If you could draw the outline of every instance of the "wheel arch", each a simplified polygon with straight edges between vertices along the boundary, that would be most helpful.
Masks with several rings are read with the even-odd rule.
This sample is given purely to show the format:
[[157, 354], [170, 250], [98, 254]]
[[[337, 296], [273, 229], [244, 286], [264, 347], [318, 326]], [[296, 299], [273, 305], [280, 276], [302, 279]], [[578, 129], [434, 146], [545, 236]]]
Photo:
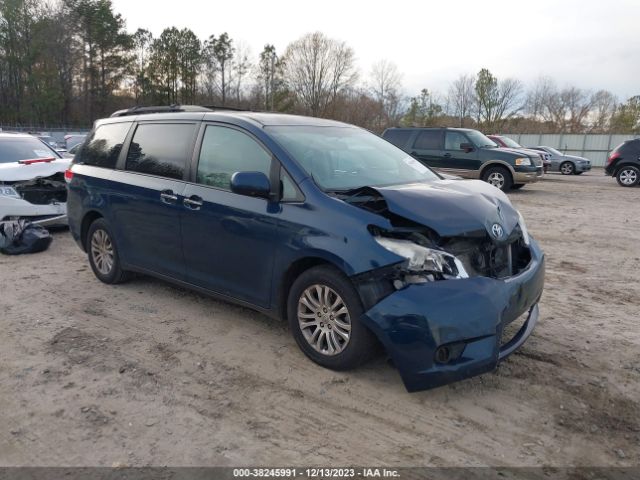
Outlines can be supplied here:
[[493, 166], [498, 166], [506, 168], [509, 172], [511, 176], [513, 182], [515, 178], [515, 171], [513, 167], [508, 163], [502, 160], [489, 160], [482, 165], [479, 174], [479, 178], [482, 179], [485, 171], [489, 168]]
[[87, 251], [86, 245], [87, 235], [90, 225], [96, 220], [100, 218], [104, 218], [102, 214], [95, 210], [89, 210], [84, 216], [82, 220], [80, 233], [81, 245], [84, 251]]
[[326, 265], [334, 267], [344, 274], [347, 275], [343, 268], [335, 262], [324, 257], [320, 256], [306, 256], [295, 260], [287, 268], [280, 277], [277, 284], [276, 299], [276, 315], [281, 318], [286, 319], [287, 305], [289, 290], [297, 278], [306, 271], [317, 266], [321, 266]]
[[625, 167], [633, 167], [639, 170], [640, 170], [640, 164], [637, 164], [633, 162], [627, 161], [625, 161], [615, 166], [615, 168], [613, 176], [617, 176], [620, 171], [621, 170]]

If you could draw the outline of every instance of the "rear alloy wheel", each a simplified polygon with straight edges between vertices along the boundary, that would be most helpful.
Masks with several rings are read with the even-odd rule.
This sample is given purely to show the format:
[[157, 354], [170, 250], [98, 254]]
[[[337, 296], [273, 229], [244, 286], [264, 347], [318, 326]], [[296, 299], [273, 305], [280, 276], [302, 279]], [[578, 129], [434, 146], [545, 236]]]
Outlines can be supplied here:
[[482, 179], [486, 182], [500, 189], [505, 192], [511, 189], [512, 183], [512, 178], [510, 172], [506, 168], [497, 166], [499, 167], [489, 167], [483, 174]]
[[356, 367], [378, 352], [377, 341], [374, 336], [360, 321], [363, 310], [359, 295], [350, 280], [334, 267], [328, 266], [318, 266], [303, 272], [296, 280], [290, 289], [287, 308], [289, 324], [295, 339], [302, 351], [313, 361], [324, 367], [336, 370], [348, 370]]
[[564, 175], [570, 175], [574, 174], [575, 170], [574, 164], [572, 162], [566, 161], [567, 162], [563, 162], [560, 166], [560, 172]]
[[624, 187], [631, 187], [635, 186], [639, 183], [640, 179], [640, 170], [636, 167], [628, 165], [630, 166], [624, 166], [617, 172], [616, 177], [619, 184]]
[[86, 247], [91, 267], [96, 277], [101, 281], [108, 284], [115, 284], [123, 282], [129, 278], [129, 272], [122, 270], [116, 245], [110, 228], [104, 219], [99, 218], [90, 225], [87, 235], [87, 243]]

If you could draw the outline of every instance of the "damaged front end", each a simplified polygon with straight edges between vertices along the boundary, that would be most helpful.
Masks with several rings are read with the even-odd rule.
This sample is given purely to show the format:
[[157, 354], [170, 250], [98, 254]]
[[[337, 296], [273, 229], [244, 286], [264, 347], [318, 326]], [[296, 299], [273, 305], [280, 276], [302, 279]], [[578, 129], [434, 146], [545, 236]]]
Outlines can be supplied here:
[[38, 177], [26, 180], [14, 181], [0, 181], [0, 220], [13, 220], [24, 219], [43, 226], [58, 225], [66, 225], [67, 221], [66, 211], [67, 191], [63, 171], [47, 177]]
[[[442, 192], [419, 189], [387, 189], [366, 187], [340, 195], [341, 199], [352, 205], [375, 213], [387, 219], [392, 227], [369, 226], [370, 233], [380, 246], [398, 255], [400, 261], [353, 277], [365, 307], [363, 322], [377, 335], [400, 372], [407, 389], [413, 391], [431, 388], [492, 370], [498, 362], [519, 347], [532, 332], [538, 317], [538, 301], [542, 293], [544, 281], [544, 256], [535, 241], [529, 237], [524, 221], [517, 211], [503, 198], [483, 189], [473, 208], [464, 204], [465, 197], [445, 211], [416, 212], [409, 207], [413, 195], [431, 196], [431, 202], [419, 202], [427, 208], [436, 208]], [[505, 328], [518, 323], [518, 328]]]

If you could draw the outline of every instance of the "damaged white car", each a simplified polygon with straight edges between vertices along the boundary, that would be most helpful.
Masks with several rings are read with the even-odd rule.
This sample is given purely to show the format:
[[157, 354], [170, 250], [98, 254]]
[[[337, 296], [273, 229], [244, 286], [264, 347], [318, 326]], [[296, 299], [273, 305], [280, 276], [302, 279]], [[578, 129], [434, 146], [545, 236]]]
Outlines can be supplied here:
[[44, 226], [67, 225], [66, 201], [67, 195], [64, 173], [69, 167], [71, 159], [65, 158], [41, 140], [30, 135], [14, 133], [0, 133], [0, 221], [22, 219], [26, 219]]

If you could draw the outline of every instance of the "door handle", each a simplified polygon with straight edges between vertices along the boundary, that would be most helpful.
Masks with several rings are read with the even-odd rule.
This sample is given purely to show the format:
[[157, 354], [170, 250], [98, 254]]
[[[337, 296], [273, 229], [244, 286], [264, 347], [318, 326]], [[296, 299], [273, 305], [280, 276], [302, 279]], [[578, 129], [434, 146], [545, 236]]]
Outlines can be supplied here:
[[444, 156], [444, 158], [451, 158], [451, 154], [450, 153], [446, 153], [442, 156]]
[[171, 205], [176, 203], [178, 199], [178, 196], [174, 194], [175, 193], [171, 190], [165, 190], [160, 193], [160, 195], [161, 201], [166, 204], [171, 204]]
[[193, 195], [193, 196], [184, 199], [183, 202], [184, 206], [192, 210], [199, 210], [200, 208], [203, 204], [202, 198], [198, 196]]

